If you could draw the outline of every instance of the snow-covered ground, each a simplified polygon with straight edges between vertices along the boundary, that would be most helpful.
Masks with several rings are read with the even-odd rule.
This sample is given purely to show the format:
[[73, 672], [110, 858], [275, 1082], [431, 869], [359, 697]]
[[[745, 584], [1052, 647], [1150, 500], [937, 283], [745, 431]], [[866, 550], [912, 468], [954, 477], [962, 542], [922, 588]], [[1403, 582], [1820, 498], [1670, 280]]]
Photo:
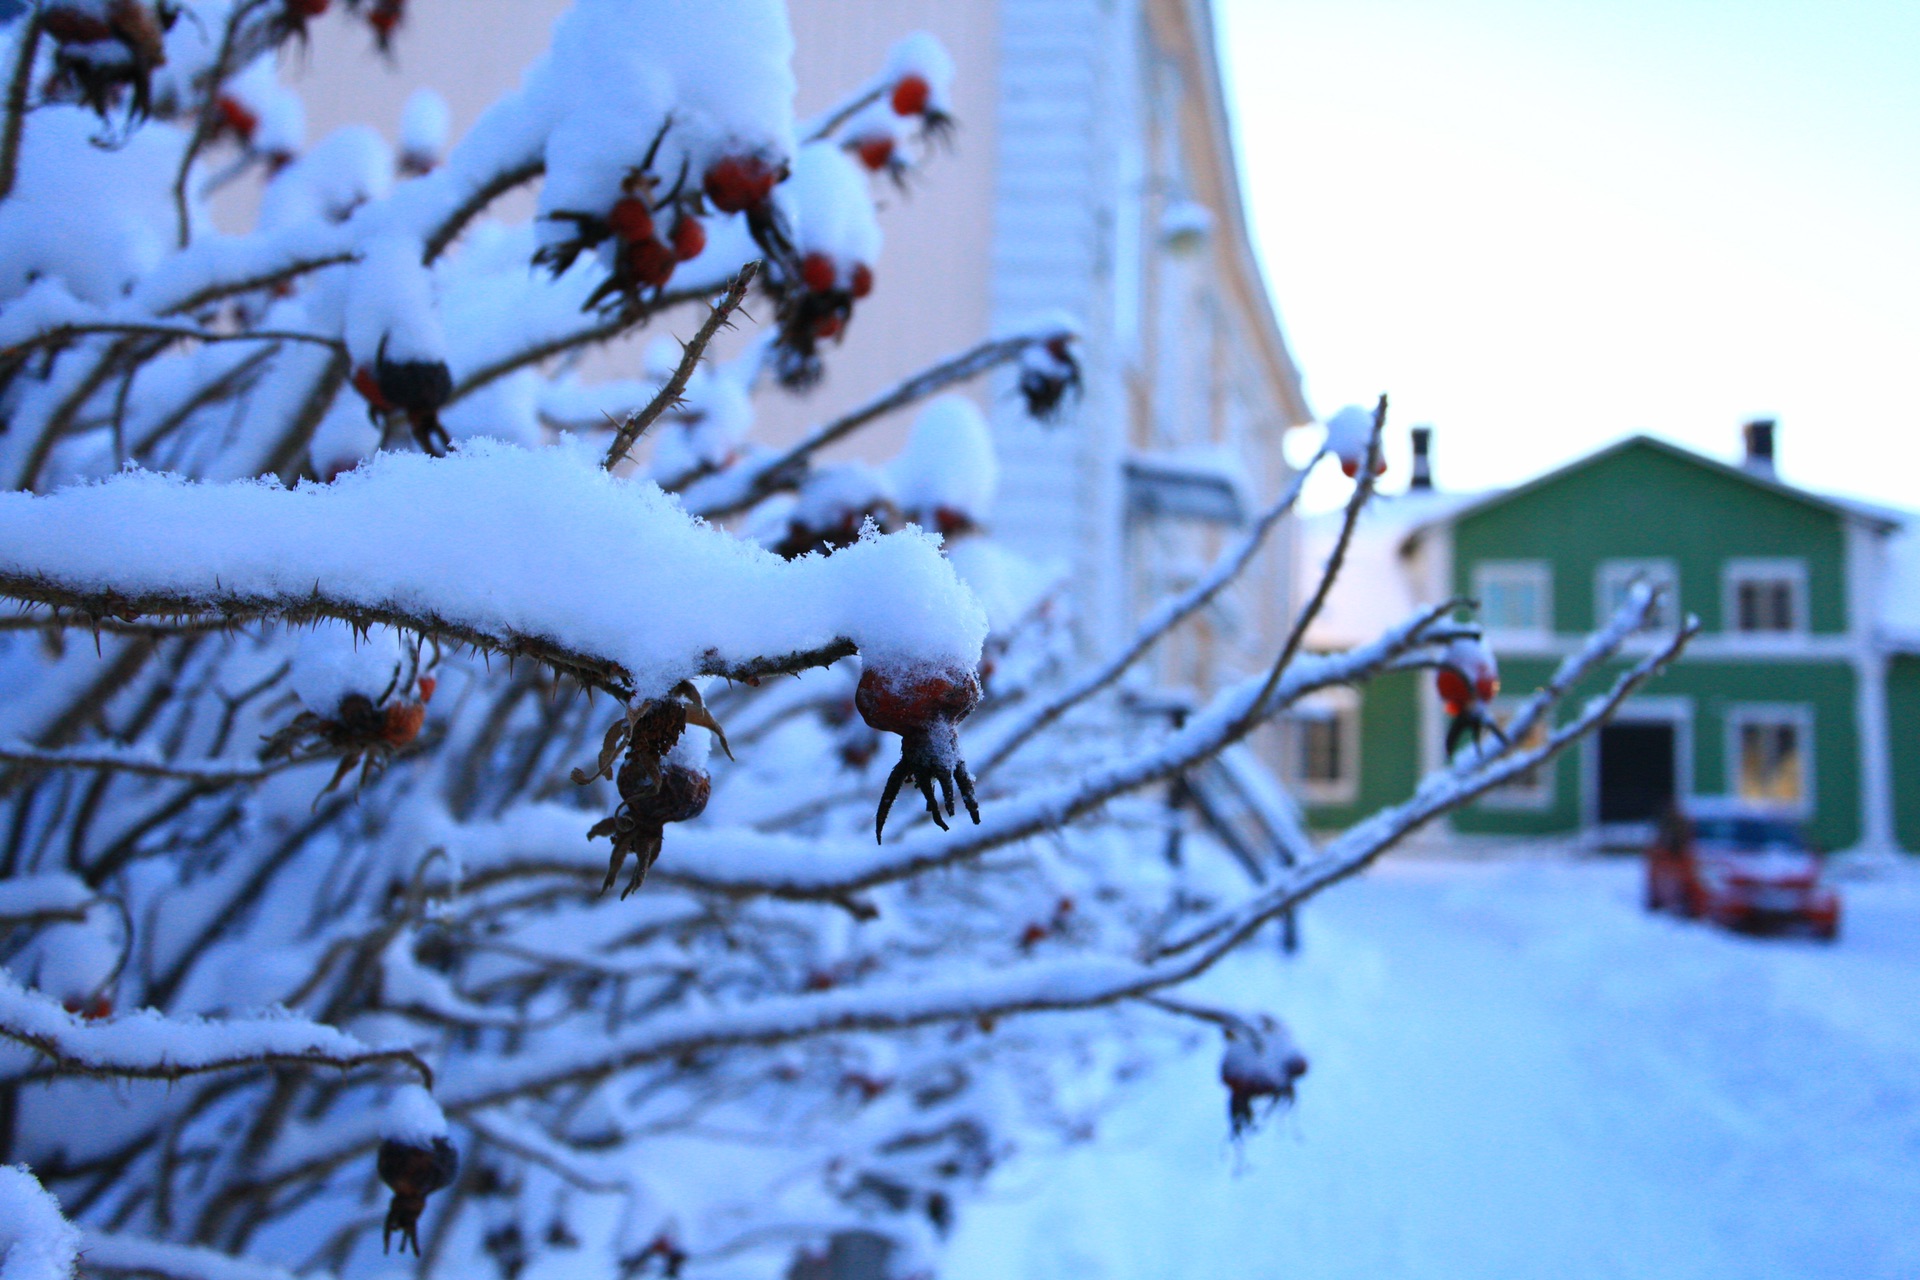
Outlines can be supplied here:
[[1753, 940], [1640, 912], [1637, 865], [1623, 863], [1395, 863], [1327, 894], [1304, 916], [1305, 950], [1291, 962], [1258, 953], [1217, 977], [1216, 990], [1284, 1013], [1313, 1062], [1294, 1113], [1274, 1119], [1236, 1155], [1227, 1142], [1215, 1043], [1166, 1070], [1106, 1122], [1095, 1144], [1016, 1165], [963, 1220], [945, 1276], [952, 1280], [1262, 1280], [1268, 1278], [1694, 1277], [1920, 1277], [1920, 875], [1847, 883], [1843, 941]]

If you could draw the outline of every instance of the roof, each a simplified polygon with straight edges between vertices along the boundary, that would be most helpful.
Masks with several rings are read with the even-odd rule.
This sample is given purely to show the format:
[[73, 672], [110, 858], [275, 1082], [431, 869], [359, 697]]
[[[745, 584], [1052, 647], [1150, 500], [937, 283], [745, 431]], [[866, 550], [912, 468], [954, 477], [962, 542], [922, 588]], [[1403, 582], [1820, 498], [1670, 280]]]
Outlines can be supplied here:
[[1818, 493], [1710, 457], [1653, 436], [1633, 435], [1575, 460], [1513, 488], [1486, 492], [1479, 500], [1437, 515], [1407, 531], [1407, 537], [1412, 540], [1434, 525], [1449, 523], [1543, 488], [1563, 477], [1637, 447], [1651, 448], [1681, 460], [1846, 519], [1863, 522], [1883, 534], [1891, 534], [1902, 526], [1903, 516], [1870, 504]]

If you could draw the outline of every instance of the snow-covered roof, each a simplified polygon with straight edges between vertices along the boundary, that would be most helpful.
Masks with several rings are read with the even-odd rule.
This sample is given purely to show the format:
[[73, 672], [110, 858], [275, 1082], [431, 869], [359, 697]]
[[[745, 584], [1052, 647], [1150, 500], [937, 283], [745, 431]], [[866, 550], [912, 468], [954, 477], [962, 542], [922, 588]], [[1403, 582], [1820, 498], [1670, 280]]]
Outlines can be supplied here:
[[[1416, 598], [1417, 584], [1401, 552], [1414, 530], [1451, 519], [1457, 512], [1479, 504], [1489, 496], [1487, 491], [1460, 493], [1426, 490], [1378, 496], [1361, 514], [1339, 578], [1307, 638], [1313, 648], [1342, 649], [1375, 638], [1391, 625], [1401, 622], [1427, 601]], [[1303, 519], [1299, 531], [1299, 582], [1303, 596], [1313, 590], [1339, 536], [1344, 518], [1343, 508]]]
[[1421, 524], [1405, 530], [1410, 537], [1429, 525], [1455, 520], [1476, 510], [1535, 490], [1567, 474], [1634, 447], [1648, 446], [1711, 470], [1740, 479], [1775, 493], [1876, 527], [1881, 532], [1890, 532], [1901, 524], [1901, 516], [1886, 509], [1849, 498], [1836, 497], [1795, 486], [1774, 476], [1755, 472], [1694, 451], [1665, 440], [1644, 434], [1630, 436], [1547, 472], [1523, 484], [1508, 489], [1485, 491], [1475, 502], [1437, 514]]

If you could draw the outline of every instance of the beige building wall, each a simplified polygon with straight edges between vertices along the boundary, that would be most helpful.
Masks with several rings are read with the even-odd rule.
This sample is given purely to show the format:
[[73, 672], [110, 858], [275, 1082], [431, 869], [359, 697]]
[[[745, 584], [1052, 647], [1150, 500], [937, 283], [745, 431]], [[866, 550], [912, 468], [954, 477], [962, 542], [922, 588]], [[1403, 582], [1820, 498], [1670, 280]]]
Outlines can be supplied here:
[[[885, 242], [873, 296], [863, 302], [841, 348], [830, 355], [826, 382], [802, 396], [772, 390], [759, 399], [760, 438], [778, 442], [872, 397], [893, 382], [975, 342], [987, 333], [993, 225], [997, 11], [992, 3], [942, 3], [938, 0], [805, 0], [792, 6], [802, 118], [822, 109], [878, 72], [895, 40], [918, 30], [933, 31], [963, 68], [954, 85], [955, 113], [960, 122], [953, 149], [916, 174], [907, 194], [884, 188], [880, 213]], [[336, 11], [314, 25], [311, 53], [289, 57], [282, 75], [308, 102], [310, 142], [346, 123], [369, 123], [396, 141], [404, 102], [417, 86], [430, 86], [448, 99], [455, 139], [548, 48], [553, 22], [569, 7], [568, 0], [409, 0], [407, 20], [390, 59], [375, 55], [365, 26]], [[634, 376], [647, 335], [620, 345], [587, 367], [589, 375]], [[851, 448], [862, 454], [891, 455], [904, 439], [908, 420], [879, 426]], [[498, 204], [494, 215], [510, 221], [531, 217], [533, 197], [524, 191]], [[699, 322], [692, 311], [656, 322], [681, 335]]]
[[[771, 389], [759, 398], [762, 438], [786, 439], [1040, 308], [1065, 308], [1084, 322], [1088, 394], [1066, 425], [1037, 427], [1019, 413], [1009, 374], [970, 389], [994, 420], [1005, 473], [995, 529], [1008, 543], [1071, 568], [1085, 647], [1105, 651], [1154, 600], [1189, 583], [1236, 531], [1226, 524], [1140, 516], [1123, 472], [1132, 456], [1185, 457], [1204, 447], [1234, 455], [1249, 478], [1248, 507], [1265, 503], [1289, 478], [1280, 445], [1287, 429], [1310, 418], [1245, 233], [1206, 0], [792, 0], [802, 116], [824, 107], [877, 71], [895, 40], [918, 29], [934, 32], [956, 60], [954, 147], [917, 172], [907, 193], [882, 193], [883, 248], [874, 295], [863, 303], [821, 386], [801, 398]], [[448, 98], [456, 137], [541, 54], [566, 0], [413, 0], [392, 60], [374, 55], [366, 29], [338, 11], [315, 25], [311, 55], [292, 57], [284, 73], [308, 101], [310, 140], [344, 123], [370, 123], [394, 138], [407, 94], [424, 83]], [[1285, 533], [1227, 600], [1162, 649], [1156, 679], [1201, 690], [1269, 661], [1290, 609], [1290, 551]], [[1200, 204], [1214, 216], [1213, 233], [1180, 253], [1168, 245], [1162, 219], [1174, 204]], [[906, 433], [905, 418], [859, 436], [851, 452], [888, 457]], [[597, 358], [588, 371], [632, 376], [642, 343], [626, 342]], [[496, 216], [529, 217], [530, 195], [503, 200]], [[679, 334], [698, 321], [691, 312], [655, 322]]]

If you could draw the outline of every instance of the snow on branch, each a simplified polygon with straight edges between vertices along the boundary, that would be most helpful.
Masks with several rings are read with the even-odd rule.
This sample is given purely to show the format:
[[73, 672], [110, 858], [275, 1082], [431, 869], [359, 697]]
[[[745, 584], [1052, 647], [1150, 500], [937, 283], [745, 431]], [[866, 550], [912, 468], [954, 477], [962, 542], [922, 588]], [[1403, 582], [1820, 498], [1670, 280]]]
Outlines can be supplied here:
[[121, 1078], [169, 1080], [237, 1068], [273, 1065], [307, 1065], [345, 1070], [380, 1065], [403, 1065], [431, 1084], [432, 1072], [411, 1050], [376, 1050], [335, 1029], [288, 1015], [225, 1019], [170, 1019], [148, 1009], [101, 1021], [87, 1021], [69, 1012], [51, 997], [21, 987], [10, 978], [0, 977], [0, 1037], [18, 1041], [45, 1056], [56, 1074], [88, 1074]]
[[[673, 859], [653, 872], [665, 883], [737, 897], [760, 895], [858, 906], [856, 895], [880, 886], [969, 861], [989, 851], [1058, 828], [1120, 796], [1164, 780], [1219, 751], [1263, 718], [1324, 687], [1362, 681], [1404, 654], [1452, 636], [1451, 602], [1425, 611], [1372, 644], [1341, 655], [1301, 655], [1257, 718], [1245, 719], [1264, 680], [1264, 673], [1223, 689], [1183, 727], [1154, 746], [1067, 783], [1016, 795], [996, 803], [978, 825], [948, 833], [924, 828], [891, 845], [878, 847], [855, 840], [806, 838], [734, 828], [690, 827], [675, 832]], [[463, 865], [472, 873], [508, 866], [549, 871], [591, 870], [595, 855], [576, 840], [582, 818], [575, 809], [528, 805], [501, 821], [423, 835], [423, 839], [461, 849]]]
[[1229, 910], [1156, 953], [1163, 958], [1198, 948], [1210, 954], [1232, 948], [1257, 928], [1326, 887], [1360, 871], [1398, 841], [1429, 822], [1546, 763], [1606, 721], [1628, 697], [1677, 658], [1700, 627], [1691, 616], [1663, 645], [1620, 674], [1605, 692], [1589, 700], [1576, 717], [1553, 731], [1541, 745], [1523, 751], [1516, 746], [1580, 681], [1595, 672], [1643, 622], [1653, 604], [1653, 595], [1643, 590], [1632, 595], [1607, 626], [1562, 663], [1552, 679], [1534, 695], [1510, 724], [1505, 745], [1467, 750], [1453, 766], [1429, 776], [1408, 801], [1380, 810], [1330, 843], [1317, 858], [1296, 869], [1280, 883], [1246, 904]]
[[[1598, 726], [1629, 696], [1677, 655], [1693, 632], [1690, 625], [1657, 652], [1637, 663], [1544, 744], [1528, 751], [1505, 745], [1488, 756], [1472, 752], [1423, 784], [1414, 798], [1355, 827], [1316, 860], [1297, 869], [1277, 886], [1218, 913], [1213, 920], [1141, 961], [1107, 957], [1037, 960], [979, 972], [760, 999], [744, 1006], [669, 1012], [612, 1037], [567, 1039], [517, 1059], [463, 1063], [450, 1068], [435, 1097], [452, 1116], [572, 1084], [596, 1081], [622, 1069], [702, 1051], [777, 1044], [850, 1032], [885, 1031], [1034, 1012], [1083, 1010], [1154, 995], [1203, 974], [1269, 920], [1364, 866], [1418, 827], [1549, 759]], [[261, 1174], [269, 1186], [324, 1173], [367, 1148], [378, 1137], [375, 1125], [357, 1119], [287, 1134]], [[1635, 622], [1618, 620], [1566, 664], [1540, 695], [1555, 700], [1612, 656]], [[1271, 697], [1270, 706], [1282, 706], [1313, 684], [1350, 670], [1351, 654], [1331, 658], [1301, 657]], [[1364, 651], [1374, 665], [1420, 643], [1451, 603], [1406, 624]], [[1227, 692], [1196, 719], [1201, 725], [1235, 725], [1262, 693], [1258, 676]], [[899, 875], [941, 864], [926, 858]], [[1179, 754], [1171, 743], [1158, 758]]]
[[296, 1280], [293, 1271], [236, 1257], [231, 1254], [208, 1248], [163, 1242], [90, 1230], [83, 1237], [82, 1264], [86, 1273], [153, 1277], [157, 1280]]
[[0, 1165], [0, 1280], [71, 1280], [81, 1241], [80, 1230], [66, 1220], [55, 1198], [45, 1190], [25, 1167]]
[[62, 874], [13, 877], [0, 882], [0, 929], [31, 925], [71, 922], [77, 923], [86, 919], [88, 906], [95, 900], [94, 890], [76, 877]]
[[745, 678], [828, 663], [856, 651], [883, 665], [975, 664], [987, 626], [980, 607], [939, 554], [934, 538], [915, 532], [868, 538], [833, 555], [788, 562], [692, 519], [652, 484], [609, 477], [576, 448], [524, 450], [482, 441], [445, 460], [390, 452], [328, 485], [199, 485], [141, 472], [47, 496], [0, 494], [0, 595], [80, 613], [116, 617], [341, 619], [361, 627], [387, 624], [549, 664], [597, 687], [656, 697], [691, 675]]

